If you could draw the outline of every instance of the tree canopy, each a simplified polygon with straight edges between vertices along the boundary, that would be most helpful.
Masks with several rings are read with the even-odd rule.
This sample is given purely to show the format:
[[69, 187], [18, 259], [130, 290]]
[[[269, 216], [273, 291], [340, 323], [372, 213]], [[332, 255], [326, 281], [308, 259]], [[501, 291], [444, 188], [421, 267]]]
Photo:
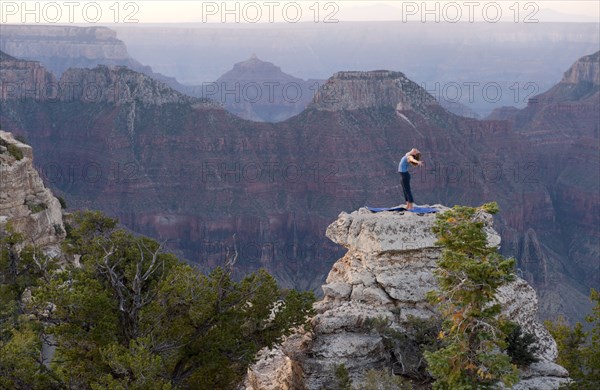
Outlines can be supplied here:
[[[119, 228], [116, 221], [97, 212], [78, 212], [73, 215], [63, 252], [79, 260], [40, 269], [27, 250], [17, 254], [12, 243], [20, 237], [4, 236], [2, 243], [0, 320], [3, 326], [0, 341], [0, 386], [21, 389], [51, 388], [118, 389], [235, 388], [261, 348], [272, 346], [297, 327], [305, 325], [312, 312], [313, 293], [281, 289], [266, 271], [260, 270], [239, 280], [231, 278], [231, 269], [217, 268], [205, 275], [164, 250], [164, 244]], [[51, 360], [42, 350], [54, 350]], [[26, 291], [31, 291], [31, 297], [23, 300]]]

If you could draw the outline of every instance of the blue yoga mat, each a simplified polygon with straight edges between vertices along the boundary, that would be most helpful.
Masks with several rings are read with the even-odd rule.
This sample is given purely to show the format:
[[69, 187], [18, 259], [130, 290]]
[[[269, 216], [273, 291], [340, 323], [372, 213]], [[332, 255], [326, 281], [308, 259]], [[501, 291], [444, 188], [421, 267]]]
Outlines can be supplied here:
[[366, 206], [367, 209], [374, 213], [386, 211], [406, 211], [406, 208], [402, 207], [383, 208], [371, 207]]
[[434, 213], [438, 212], [438, 210], [434, 208], [422, 207], [414, 207], [410, 210], [408, 210], [408, 211], [416, 213]]
[[434, 208], [420, 207], [414, 207], [410, 210], [405, 209], [407, 208], [402, 207], [382, 208], [374, 207], [370, 207], [366, 206], [367, 209], [374, 213], [386, 211], [408, 211], [421, 214], [422, 213], [435, 213], [440, 211]]

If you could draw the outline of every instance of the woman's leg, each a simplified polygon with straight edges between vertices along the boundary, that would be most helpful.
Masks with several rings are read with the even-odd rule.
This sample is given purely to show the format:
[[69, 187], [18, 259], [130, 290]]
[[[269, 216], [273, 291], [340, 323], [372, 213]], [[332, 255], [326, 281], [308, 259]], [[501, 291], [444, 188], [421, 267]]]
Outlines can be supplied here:
[[414, 201], [410, 185], [410, 174], [407, 172], [401, 172], [401, 182], [404, 194], [405, 199], [407, 202], [407, 209], [411, 209], [412, 208], [412, 204]]

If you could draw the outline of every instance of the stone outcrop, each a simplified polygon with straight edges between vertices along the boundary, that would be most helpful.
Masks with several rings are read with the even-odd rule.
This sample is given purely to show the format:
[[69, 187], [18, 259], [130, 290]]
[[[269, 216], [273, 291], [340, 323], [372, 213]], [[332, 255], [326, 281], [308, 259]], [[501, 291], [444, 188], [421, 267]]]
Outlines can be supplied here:
[[64, 72], [60, 80], [61, 90], [59, 96], [60, 100], [69, 101], [82, 101], [88, 103], [102, 103], [106, 102], [118, 104], [133, 103], [152, 105], [174, 104], [192, 104], [199, 103], [216, 105], [212, 103], [185, 95], [173, 89], [165, 84], [146, 75], [123, 67], [109, 67], [102, 64], [92, 69], [73, 68]]
[[39, 99], [46, 91], [41, 91], [47, 87], [51, 87], [56, 84], [56, 78], [50, 73], [38, 62], [21, 60], [8, 55], [0, 50], [0, 99], [4, 100], [9, 99], [19, 99], [34, 98]]
[[595, 53], [581, 58], [564, 74], [562, 81], [564, 83], [577, 84], [583, 82], [588, 82], [596, 86], [600, 85], [600, 51]]
[[[386, 212], [374, 214], [363, 208], [349, 214], [344, 212], [327, 228], [327, 237], [348, 249], [347, 253], [334, 264], [323, 287], [325, 297], [315, 304], [316, 316], [312, 319], [310, 332], [300, 332], [291, 336], [279, 347], [272, 351], [263, 351], [258, 361], [249, 371], [245, 389], [320, 389], [334, 384], [334, 365], [344, 364], [358, 389], [367, 369], [390, 369], [390, 351], [385, 348], [381, 334], [365, 328], [364, 323], [369, 319], [382, 317], [388, 320], [390, 327], [402, 331], [406, 327], [409, 316], [426, 319], [434, 316], [435, 310], [426, 300], [426, 293], [436, 288], [436, 281], [433, 272], [442, 249], [435, 245], [436, 238], [431, 229], [435, 219], [435, 214], [418, 215], [413, 213]], [[524, 331], [535, 335], [539, 349], [538, 355], [539, 361], [520, 373], [522, 379], [515, 389], [557, 389], [569, 376], [565, 369], [553, 362], [557, 356], [556, 343], [545, 328], [537, 319], [537, 293], [523, 280], [518, 278], [498, 291], [497, 297], [503, 308], [503, 313], [522, 326]], [[478, 216], [485, 221], [489, 244], [496, 245], [500, 244], [500, 237], [491, 226], [491, 216], [483, 213]], [[289, 383], [301, 384], [292, 388]], [[445, 210], [443, 206], [435, 205], [440, 210]], [[270, 381], [266, 378], [278, 378]]]
[[[46, 187], [32, 164], [33, 156], [31, 147], [13, 138], [12, 134], [0, 130], [0, 230], [4, 230], [9, 223], [14, 232], [21, 233], [25, 240], [22, 245], [32, 245], [43, 250], [54, 257], [60, 253], [59, 245], [65, 234], [60, 203]], [[16, 148], [23, 155], [13, 152], [8, 148]]]

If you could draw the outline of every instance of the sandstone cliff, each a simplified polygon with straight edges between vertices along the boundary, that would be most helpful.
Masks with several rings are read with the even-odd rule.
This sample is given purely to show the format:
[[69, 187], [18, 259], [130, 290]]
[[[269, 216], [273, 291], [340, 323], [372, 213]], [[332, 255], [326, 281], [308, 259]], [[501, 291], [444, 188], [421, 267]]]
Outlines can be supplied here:
[[2, 231], [9, 222], [14, 231], [23, 234], [25, 240], [23, 245], [33, 245], [44, 250], [48, 254], [55, 256], [60, 253], [60, 241], [65, 238], [65, 234], [60, 203], [45, 186], [32, 163], [33, 156], [31, 147], [13, 138], [12, 134], [0, 130], [0, 231]]
[[[427, 319], [434, 315], [434, 310], [426, 300], [425, 294], [436, 287], [433, 271], [442, 250], [434, 244], [437, 239], [431, 230], [436, 215], [418, 215], [411, 213], [386, 213], [373, 214], [364, 208], [349, 214], [344, 212], [327, 228], [327, 237], [348, 249], [347, 253], [333, 265], [323, 289], [325, 297], [314, 305], [318, 314], [312, 319], [311, 332], [300, 332], [291, 336], [279, 347], [271, 351], [263, 351], [260, 360], [250, 369], [245, 388], [254, 390], [279, 389], [313, 389], [330, 388], [334, 383], [334, 365], [345, 364], [356, 388], [360, 388], [364, 373], [370, 368], [391, 370], [391, 359], [402, 359], [395, 351], [387, 350], [380, 334], [364, 326], [366, 319], [382, 317], [388, 320], [391, 328], [404, 331], [409, 315]], [[502, 287], [497, 296], [505, 314], [535, 336], [539, 347], [539, 360], [521, 373], [521, 381], [514, 389], [557, 389], [568, 375], [565, 369], [554, 363], [557, 353], [555, 341], [537, 319], [537, 299], [535, 290], [523, 280], [518, 277], [514, 282]], [[498, 245], [501, 237], [491, 228], [491, 216], [485, 214], [480, 216], [486, 221], [489, 244]], [[442, 210], [446, 207], [434, 206]]]

